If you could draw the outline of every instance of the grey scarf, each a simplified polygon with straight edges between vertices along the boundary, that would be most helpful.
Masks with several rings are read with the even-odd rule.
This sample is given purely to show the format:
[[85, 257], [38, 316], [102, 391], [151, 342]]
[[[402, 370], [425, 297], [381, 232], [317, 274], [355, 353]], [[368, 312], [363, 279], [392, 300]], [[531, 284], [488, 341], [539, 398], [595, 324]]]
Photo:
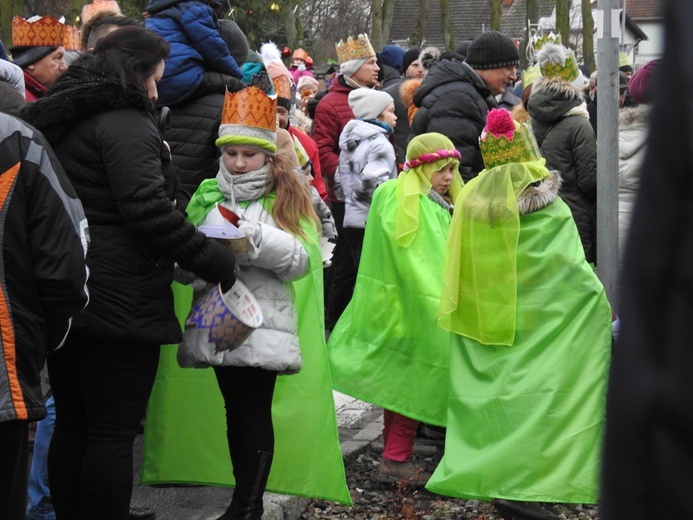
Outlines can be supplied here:
[[243, 201], [254, 200], [258, 199], [267, 193], [270, 183], [270, 162], [266, 163], [263, 167], [257, 170], [238, 175], [231, 174], [225, 167], [222, 159], [220, 162], [220, 168], [216, 177], [219, 189], [226, 199], [233, 203]]

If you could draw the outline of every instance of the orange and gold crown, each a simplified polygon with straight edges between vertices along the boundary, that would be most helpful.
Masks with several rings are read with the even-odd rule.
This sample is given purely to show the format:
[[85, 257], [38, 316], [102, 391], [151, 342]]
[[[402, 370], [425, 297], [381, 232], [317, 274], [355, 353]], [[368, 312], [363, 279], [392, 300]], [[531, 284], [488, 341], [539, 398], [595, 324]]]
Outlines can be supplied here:
[[221, 124], [232, 124], [250, 126], [272, 131], [276, 131], [276, 99], [272, 99], [261, 89], [257, 87], [251, 86], [232, 94], [227, 91], [225, 97], [221, 121]]
[[486, 126], [480, 138], [480, 146], [485, 166], [487, 170], [504, 164], [535, 161], [542, 158], [534, 134], [527, 124], [514, 121], [508, 111], [504, 109], [493, 109], [488, 113]]
[[250, 86], [232, 94], [226, 91], [218, 139], [214, 142], [220, 147], [230, 145], [248, 146], [258, 148], [262, 151], [271, 155], [276, 154], [276, 121], [277, 99], [269, 96], [261, 88]]
[[350, 35], [347, 39], [346, 43], [341, 39], [336, 45], [336, 51], [339, 64], [352, 60], [366, 58], [377, 55], [371, 44], [367, 35], [365, 34], [359, 34], [357, 39], [353, 39]]
[[273, 83], [275, 92], [279, 98], [291, 100], [293, 99], [292, 86], [292, 82], [288, 77], [284, 75], [280, 75], [272, 79]]
[[63, 45], [66, 50], [81, 50], [80, 33], [76, 26], [66, 25], [64, 27], [64, 36]]
[[35, 21], [30, 22], [19, 16], [15, 16], [12, 21], [12, 46], [17, 47], [35, 47], [39, 46], [54, 47], [64, 46], [65, 41], [65, 25], [53, 17], [47, 16], [42, 17]]

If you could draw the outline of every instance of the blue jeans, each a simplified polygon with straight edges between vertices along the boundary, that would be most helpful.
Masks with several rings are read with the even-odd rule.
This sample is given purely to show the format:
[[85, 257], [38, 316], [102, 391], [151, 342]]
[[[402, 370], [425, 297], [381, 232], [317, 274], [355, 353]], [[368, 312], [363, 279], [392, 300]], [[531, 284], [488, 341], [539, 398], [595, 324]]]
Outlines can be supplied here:
[[47, 458], [49, 447], [53, 433], [55, 421], [55, 402], [52, 396], [46, 401], [47, 415], [43, 420], [38, 422], [34, 443], [33, 456], [30, 473], [28, 492], [29, 502], [26, 514], [27, 520], [55, 520], [55, 514], [48, 484]]

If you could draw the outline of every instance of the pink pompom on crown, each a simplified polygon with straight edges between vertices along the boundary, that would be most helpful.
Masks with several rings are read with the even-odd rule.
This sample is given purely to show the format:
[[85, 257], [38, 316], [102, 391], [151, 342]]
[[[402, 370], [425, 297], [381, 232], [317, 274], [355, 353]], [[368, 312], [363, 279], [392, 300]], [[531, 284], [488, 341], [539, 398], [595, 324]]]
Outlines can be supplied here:
[[513, 141], [514, 134], [516, 129], [515, 124], [509, 111], [497, 108], [491, 110], [488, 114], [486, 123], [485, 132], [490, 133], [496, 138], [498, 138], [502, 135], [506, 137], [509, 141]]

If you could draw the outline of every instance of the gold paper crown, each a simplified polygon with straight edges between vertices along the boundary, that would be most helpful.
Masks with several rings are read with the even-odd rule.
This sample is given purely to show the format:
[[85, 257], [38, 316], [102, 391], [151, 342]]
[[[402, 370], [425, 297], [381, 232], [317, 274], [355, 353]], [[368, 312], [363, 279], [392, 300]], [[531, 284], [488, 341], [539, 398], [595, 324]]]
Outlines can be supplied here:
[[529, 67], [522, 72], [522, 89], [526, 88], [532, 84], [535, 81], [542, 76], [541, 70], [539, 66], [536, 64]]
[[480, 138], [480, 146], [486, 170], [509, 163], [536, 161], [542, 158], [534, 134], [527, 124], [514, 121], [508, 111], [504, 109], [493, 109], [488, 114], [486, 127]]
[[291, 100], [293, 99], [292, 84], [291, 80], [285, 75], [281, 75], [274, 78], [273, 79], [274, 90], [278, 97], [285, 99]]
[[537, 55], [538, 62], [543, 76], [553, 78], [560, 78], [570, 83], [577, 79], [580, 75], [580, 71], [573, 51], [558, 44], [546, 44], [542, 50]]
[[562, 45], [562, 39], [560, 34], [556, 34], [552, 32], [548, 33], [550, 34], [545, 34], [540, 37], [535, 39], [533, 43], [533, 48], [535, 52], [540, 50], [548, 43]]
[[65, 41], [65, 25], [53, 17], [45, 16], [33, 22], [29, 22], [20, 16], [15, 16], [12, 21], [12, 45], [15, 47], [35, 47], [39, 46], [54, 47], [64, 46]]
[[347, 39], [346, 43], [341, 39], [336, 45], [336, 51], [339, 64], [352, 60], [366, 58], [377, 55], [371, 44], [366, 34], [359, 34], [357, 39], [353, 39], [350, 35]]
[[271, 98], [261, 89], [254, 86], [250, 86], [232, 94], [227, 91], [225, 97], [221, 120], [221, 124], [227, 124], [249, 126], [258, 128], [263, 130], [276, 131], [276, 112], [277, 100]]

